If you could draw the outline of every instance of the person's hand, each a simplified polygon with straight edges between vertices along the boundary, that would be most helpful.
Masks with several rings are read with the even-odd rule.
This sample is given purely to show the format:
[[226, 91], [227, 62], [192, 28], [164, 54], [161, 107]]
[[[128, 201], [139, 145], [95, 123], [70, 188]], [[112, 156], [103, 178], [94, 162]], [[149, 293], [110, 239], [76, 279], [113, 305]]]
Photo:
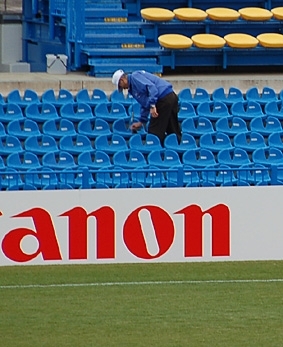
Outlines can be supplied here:
[[156, 107], [151, 107], [150, 109], [150, 113], [151, 117], [156, 118], [157, 118], [159, 114], [158, 113]]
[[131, 125], [130, 129], [131, 127], [131, 130], [137, 130], [142, 127], [143, 123], [142, 125], [142, 122], [135, 122]]

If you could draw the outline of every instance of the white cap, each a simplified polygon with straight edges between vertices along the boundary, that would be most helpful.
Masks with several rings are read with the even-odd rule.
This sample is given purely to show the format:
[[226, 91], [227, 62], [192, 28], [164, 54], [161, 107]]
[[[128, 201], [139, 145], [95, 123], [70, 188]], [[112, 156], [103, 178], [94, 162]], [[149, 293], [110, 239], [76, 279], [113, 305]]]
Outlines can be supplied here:
[[121, 77], [125, 74], [123, 70], [121, 69], [117, 70], [113, 75], [112, 78], [112, 82], [117, 88], [121, 93], [122, 89], [123, 88], [119, 88], [119, 82]]

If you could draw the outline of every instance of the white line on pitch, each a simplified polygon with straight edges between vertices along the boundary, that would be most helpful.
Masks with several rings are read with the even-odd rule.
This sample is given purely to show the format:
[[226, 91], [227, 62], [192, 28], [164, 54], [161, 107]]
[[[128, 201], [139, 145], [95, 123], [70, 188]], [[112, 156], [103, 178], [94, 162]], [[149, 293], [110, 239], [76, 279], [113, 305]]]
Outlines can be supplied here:
[[144, 281], [138, 282], [140, 281], [132, 282], [114, 282], [78, 283], [54, 284], [41, 284], [19, 285], [1, 285], [0, 289], [18, 289], [41, 288], [51, 288], [74, 287], [95, 287], [118, 286], [132, 286], [155, 285], [168, 285], [185, 284], [189, 284], [193, 285], [196, 284], [220, 284], [224, 283], [228, 284], [243, 283], [273, 283], [271, 282], [283, 283], [283, 279], [237, 279], [231, 280], [191, 280], [169, 281]]

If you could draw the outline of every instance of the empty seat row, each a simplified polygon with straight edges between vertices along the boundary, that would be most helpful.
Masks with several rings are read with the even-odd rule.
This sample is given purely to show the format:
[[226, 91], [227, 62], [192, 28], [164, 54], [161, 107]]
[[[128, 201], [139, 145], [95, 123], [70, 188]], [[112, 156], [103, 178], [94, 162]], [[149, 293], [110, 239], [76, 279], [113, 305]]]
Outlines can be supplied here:
[[181, 128], [183, 133], [188, 133], [198, 138], [205, 133], [212, 133], [216, 131], [225, 133], [230, 136], [234, 136], [238, 134], [238, 133], [252, 131], [257, 132], [266, 137], [273, 133], [278, 132], [282, 132], [283, 130], [281, 122], [276, 118], [272, 116], [265, 118], [257, 117], [253, 118], [248, 122], [241, 118], [242, 117], [224, 117], [218, 120], [214, 123], [206, 117], [199, 117], [195, 119], [191, 118], [184, 120], [181, 124]]
[[203, 21], [207, 19], [219, 21], [235, 21], [241, 19], [249, 21], [266, 21], [272, 18], [282, 20], [283, 16], [283, 9], [280, 7], [276, 7], [271, 10], [259, 7], [243, 7], [238, 10], [228, 7], [214, 7], [203, 10], [199, 8], [191, 8], [187, 7], [177, 8], [172, 11], [166, 8], [158, 7], [148, 7], [140, 10], [141, 17], [145, 20], [159, 22], [170, 21], [175, 19], [184, 22], [199, 22]]
[[61, 88], [56, 94], [53, 89], [49, 89], [44, 92], [41, 96], [35, 91], [31, 89], [27, 89], [22, 93], [17, 89], [11, 90], [5, 98], [1, 93], [0, 96], [0, 105], [3, 105], [11, 103], [16, 104], [23, 109], [32, 104], [37, 104], [46, 103], [54, 105], [57, 108], [59, 108], [67, 103], [75, 104], [78, 103], [85, 103], [92, 107], [96, 106], [100, 103], [104, 103], [108, 104], [115, 103], [121, 103], [125, 106], [129, 106], [135, 102], [135, 101], [129, 93], [125, 95], [115, 90], [108, 96], [102, 89], [96, 88], [90, 92], [85, 88], [80, 90], [74, 95], [67, 89]]

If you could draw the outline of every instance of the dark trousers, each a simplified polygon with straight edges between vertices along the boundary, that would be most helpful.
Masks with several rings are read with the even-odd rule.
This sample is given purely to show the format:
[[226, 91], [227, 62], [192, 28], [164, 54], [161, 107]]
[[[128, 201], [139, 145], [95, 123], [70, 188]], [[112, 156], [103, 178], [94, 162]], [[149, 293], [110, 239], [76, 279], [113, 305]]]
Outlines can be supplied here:
[[149, 122], [148, 129], [148, 133], [151, 133], [159, 137], [161, 144], [163, 145], [165, 137], [168, 134], [175, 133], [180, 141], [181, 137], [181, 133], [180, 126], [178, 120], [178, 109], [179, 111], [178, 102], [178, 96], [173, 92], [160, 99], [159, 99], [156, 105], [157, 112], [160, 115], [156, 118], [151, 117]]

